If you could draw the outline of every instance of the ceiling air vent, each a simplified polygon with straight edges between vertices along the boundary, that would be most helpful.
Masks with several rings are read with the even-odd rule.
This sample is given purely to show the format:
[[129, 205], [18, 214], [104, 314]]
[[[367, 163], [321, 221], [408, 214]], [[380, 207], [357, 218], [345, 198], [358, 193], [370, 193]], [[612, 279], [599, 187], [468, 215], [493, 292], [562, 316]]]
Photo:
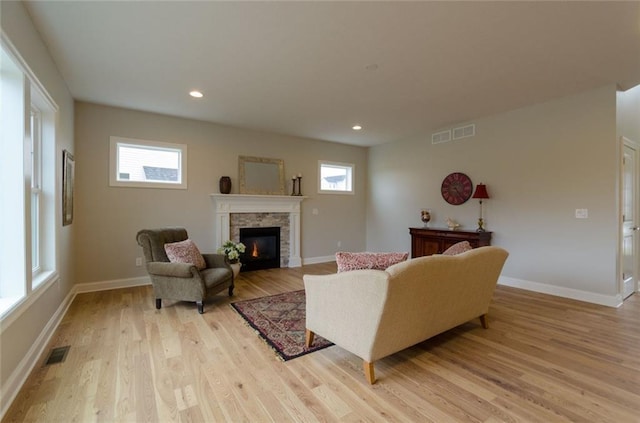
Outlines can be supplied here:
[[448, 130], [439, 132], [432, 134], [432, 144], [437, 144], [446, 142], [451, 141], [451, 130]]
[[457, 127], [452, 130], [453, 132], [453, 138], [454, 140], [468, 137], [471, 137], [475, 135], [475, 124], [471, 124], [465, 126]]

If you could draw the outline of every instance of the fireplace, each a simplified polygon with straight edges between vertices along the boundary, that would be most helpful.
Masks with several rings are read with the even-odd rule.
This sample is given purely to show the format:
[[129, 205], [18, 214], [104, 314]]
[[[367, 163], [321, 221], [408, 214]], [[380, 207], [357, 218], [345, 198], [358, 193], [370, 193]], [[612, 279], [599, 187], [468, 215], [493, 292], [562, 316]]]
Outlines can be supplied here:
[[273, 268], [280, 268], [280, 227], [248, 227], [239, 229], [239, 239], [246, 247], [245, 253], [242, 254], [240, 259], [243, 264], [242, 270], [246, 271]]
[[[215, 206], [214, 216], [215, 228], [214, 236], [216, 245], [221, 246], [228, 240], [239, 241], [239, 228], [260, 226], [258, 227], [281, 226], [281, 249], [280, 253], [281, 260], [280, 267], [302, 267], [301, 248], [301, 202], [308, 197], [302, 196], [258, 195], [230, 194], [209, 194]], [[259, 215], [265, 214], [271, 218], [266, 219]], [[282, 215], [276, 219], [276, 215]]]

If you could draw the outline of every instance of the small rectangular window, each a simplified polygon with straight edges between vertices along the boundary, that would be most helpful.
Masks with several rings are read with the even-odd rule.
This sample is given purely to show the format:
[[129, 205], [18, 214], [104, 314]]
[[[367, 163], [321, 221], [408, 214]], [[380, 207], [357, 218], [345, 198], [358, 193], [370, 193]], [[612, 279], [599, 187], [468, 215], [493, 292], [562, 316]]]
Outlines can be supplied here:
[[116, 137], [110, 137], [110, 186], [117, 186], [164, 188], [187, 189], [186, 167], [187, 159], [187, 146], [182, 144], [173, 144], [160, 142], [131, 139]]
[[329, 193], [350, 194], [354, 194], [354, 172], [355, 166], [354, 164], [342, 163], [323, 161], [319, 161], [319, 193]]

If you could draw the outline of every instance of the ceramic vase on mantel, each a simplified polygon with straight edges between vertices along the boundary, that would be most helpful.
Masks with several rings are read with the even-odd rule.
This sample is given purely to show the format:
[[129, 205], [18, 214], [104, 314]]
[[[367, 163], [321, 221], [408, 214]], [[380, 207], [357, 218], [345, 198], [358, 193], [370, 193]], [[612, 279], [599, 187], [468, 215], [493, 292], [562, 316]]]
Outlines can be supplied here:
[[220, 193], [225, 194], [229, 194], [231, 191], [231, 178], [228, 176], [222, 176], [219, 181], [219, 187]]
[[242, 264], [243, 263], [237, 262], [235, 263], [230, 263], [231, 268], [232, 268], [234, 279], [236, 279], [240, 271]]

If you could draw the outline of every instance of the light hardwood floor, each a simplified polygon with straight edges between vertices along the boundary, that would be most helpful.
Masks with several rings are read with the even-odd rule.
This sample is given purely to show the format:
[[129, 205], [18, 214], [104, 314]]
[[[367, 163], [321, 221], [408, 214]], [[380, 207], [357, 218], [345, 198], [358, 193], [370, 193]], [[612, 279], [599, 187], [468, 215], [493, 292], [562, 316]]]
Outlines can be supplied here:
[[489, 314], [489, 330], [482, 329], [478, 319], [375, 363], [378, 382], [371, 387], [363, 377], [361, 360], [336, 346], [282, 363], [230, 307], [230, 302], [303, 288], [303, 273], [323, 274], [335, 272], [335, 264], [319, 264], [296, 269], [274, 269], [240, 274], [233, 299], [222, 295], [205, 304], [205, 314], [198, 315], [195, 304], [165, 301], [162, 310], [155, 310], [151, 287], [131, 288], [77, 295], [52, 340], [49, 347], [72, 346], [65, 362], [35, 369], [3, 421], [76, 422], [168, 422], [172, 421], [237, 422], [341, 421], [448, 422], [563, 422], [640, 422], [640, 300], [636, 293], [619, 310], [498, 286]]

